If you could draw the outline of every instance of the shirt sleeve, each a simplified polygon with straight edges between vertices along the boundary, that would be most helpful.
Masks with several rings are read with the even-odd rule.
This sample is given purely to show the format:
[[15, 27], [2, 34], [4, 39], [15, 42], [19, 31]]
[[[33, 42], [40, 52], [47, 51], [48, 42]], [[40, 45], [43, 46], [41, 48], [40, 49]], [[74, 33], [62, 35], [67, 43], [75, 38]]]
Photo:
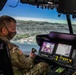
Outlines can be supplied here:
[[13, 66], [21, 69], [30, 69], [33, 65], [34, 60], [33, 59], [29, 57], [25, 57], [25, 54], [17, 47], [13, 47], [13, 48], [10, 52], [11, 59]]

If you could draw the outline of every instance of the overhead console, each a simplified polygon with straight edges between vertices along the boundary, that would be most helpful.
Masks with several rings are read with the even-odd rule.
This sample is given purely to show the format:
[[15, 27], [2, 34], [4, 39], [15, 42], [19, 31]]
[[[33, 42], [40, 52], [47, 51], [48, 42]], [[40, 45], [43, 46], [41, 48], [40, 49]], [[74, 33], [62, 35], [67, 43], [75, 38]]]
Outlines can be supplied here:
[[76, 0], [20, 0], [21, 3], [25, 4], [29, 4], [39, 6], [41, 6], [45, 8], [56, 8], [58, 13], [69, 14], [71, 14], [76, 15]]
[[[55, 73], [50, 75], [55, 75], [56, 72], [56, 75], [58, 74], [59, 75], [64, 75], [62, 74], [66, 75], [72, 75], [75, 71], [76, 69], [74, 69], [73, 64], [73, 56], [72, 58], [74, 51], [75, 48], [76, 50], [76, 35], [65, 33], [53, 32], [48, 33], [50, 34], [41, 35], [37, 35], [36, 39], [38, 44], [40, 47], [39, 52], [36, 58], [36, 63], [42, 61], [48, 63], [50, 65], [50, 69], [53, 70], [49, 72], [51, 73]], [[71, 72], [68, 74], [67, 73], [67, 72]], [[46, 74], [49, 75], [51, 74]]]
[[58, 11], [59, 13], [68, 14], [76, 14], [76, 3], [75, 5], [76, 1], [76, 0], [59, 0], [58, 6], [59, 4]]

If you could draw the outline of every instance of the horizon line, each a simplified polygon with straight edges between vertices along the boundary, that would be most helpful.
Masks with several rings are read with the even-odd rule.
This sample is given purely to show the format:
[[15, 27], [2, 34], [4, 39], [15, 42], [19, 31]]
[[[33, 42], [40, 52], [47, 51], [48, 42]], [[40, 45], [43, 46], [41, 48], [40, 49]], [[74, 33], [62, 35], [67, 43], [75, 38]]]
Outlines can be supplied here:
[[[67, 21], [68, 20], [63, 20], [51, 19], [39, 18], [26, 17], [14, 17], [15, 19], [25, 21], [31, 21], [29, 20], [35, 21], [46, 22], [53, 23], [57, 23], [68, 24]], [[72, 24], [76, 24], [76, 21], [72, 21], [71, 20]]]
[[67, 24], [67, 21], [65, 20], [63, 20], [51, 19], [39, 18], [26, 17], [13, 17], [17, 20], [21, 20], [26, 21], [31, 21], [29, 20], [36, 21], [46, 22], [55, 23], [60, 23]]

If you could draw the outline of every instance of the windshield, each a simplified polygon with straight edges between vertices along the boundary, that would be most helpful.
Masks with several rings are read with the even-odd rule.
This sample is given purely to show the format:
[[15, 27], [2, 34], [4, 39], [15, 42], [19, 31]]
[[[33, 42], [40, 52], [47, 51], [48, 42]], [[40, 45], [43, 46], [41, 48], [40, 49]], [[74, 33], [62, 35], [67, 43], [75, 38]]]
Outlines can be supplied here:
[[[36, 42], [36, 35], [44, 34], [48, 34], [52, 31], [58, 32], [69, 33], [68, 25], [67, 23], [66, 16], [63, 14], [59, 14], [55, 8], [53, 10], [49, 9], [36, 8], [38, 7], [36, 6], [29, 5], [27, 4], [23, 4], [17, 1], [20, 1], [18, 0], [8, 0], [5, 5], [3, 9], [0, 11], [0, 15], [8, 15], [14, 17], [17, 21], [17, 33], [13, 40], [10, 41], [13, 42], [18, 45], [19, 45], [22, 50], [25, 51], [30, 51], [32, 47], [33, 49], [33, 47], [36, 48], [38, 51], [39, 49], [39, 47]], [[75, 21], [76, 19], [72, 19], [72, 18], [71, 16], [73, 31], [73, 33], [76, 34], [76, 21]]]

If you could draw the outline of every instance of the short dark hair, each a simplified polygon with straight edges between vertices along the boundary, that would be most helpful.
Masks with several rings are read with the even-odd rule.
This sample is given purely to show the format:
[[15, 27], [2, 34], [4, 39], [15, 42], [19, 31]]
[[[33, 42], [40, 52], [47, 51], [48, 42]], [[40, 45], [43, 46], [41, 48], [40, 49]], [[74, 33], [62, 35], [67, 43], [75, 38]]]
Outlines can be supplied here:
[[11, 22], [15, 22], [16, 24], [16, 21], [13, 17], [5, 15], [4, 15], [0, 17], [0, 32], [4, 26], [5, 23], [6, 27], [8, 27], [8, 26]]

